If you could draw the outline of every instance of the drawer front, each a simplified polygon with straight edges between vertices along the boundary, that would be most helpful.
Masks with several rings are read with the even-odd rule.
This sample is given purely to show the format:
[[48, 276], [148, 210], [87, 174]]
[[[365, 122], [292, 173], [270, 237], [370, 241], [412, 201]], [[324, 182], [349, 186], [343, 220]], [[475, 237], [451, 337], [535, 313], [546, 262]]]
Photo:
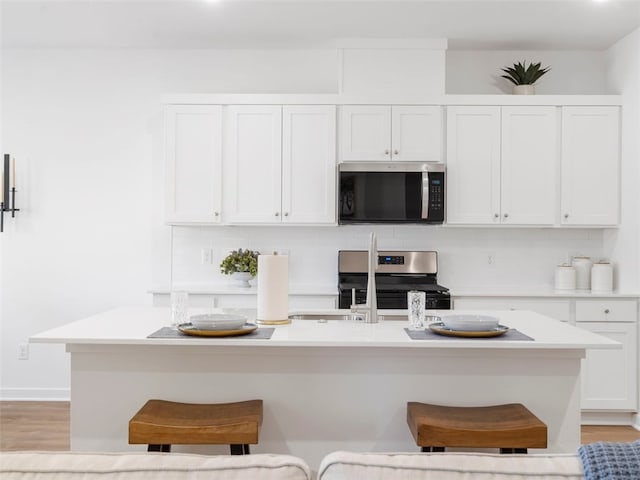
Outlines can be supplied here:
[[462, 298], [454, 298], [453, 305], [453, 309], [476, 310], [529, 310], [562, 321], [570, 321], [570, 304], [568, 300], [525, 299], [521, 298], [507, 298], [503, 297], [487, 298]]
[[637, 302], [633, 300], [619, 300], [604, 299], [600, 300], [576, 300], [576, 322], [637, 322]]

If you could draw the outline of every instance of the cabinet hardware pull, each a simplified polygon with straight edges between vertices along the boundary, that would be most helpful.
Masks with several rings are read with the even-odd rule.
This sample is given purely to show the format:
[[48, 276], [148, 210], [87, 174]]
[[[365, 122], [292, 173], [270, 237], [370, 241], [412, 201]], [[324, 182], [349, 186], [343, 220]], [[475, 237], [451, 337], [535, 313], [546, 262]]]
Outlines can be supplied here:
[[280, 215], [279, 214], [277, 211], [275, 214], [276, 217]]
[[385, 150], [385, 153], [384, 151], [385, 155], [389, 155], [390, 151], [389, 150]]
[[605, 309], [604, 312], [605, 314], [609, 314], [610, 312], [610, 310], [609, 309]]
[[569, 214], [567, 213], [566, 214], [565, 212], [564, 217], [566, 220], [569, 216]]
[[499, 214], [497, 213], [495, 213], [494, 216], [494, 218], [499, 218]]
[[509, 214], [507, 213], [505, 213], [504, 216], [504, 218], [508, 218]]
[[286, 217], [289, 215], [288, 212], [285, 212], [284, 215]]
[[219, 212], [215, 211], [217, 212], [214, 212], [214, 216], [218, 217], [219, 216]]
[[398, 150], [394, 150], [394, 154], [397, 155], [399, 154], [399, 151]]

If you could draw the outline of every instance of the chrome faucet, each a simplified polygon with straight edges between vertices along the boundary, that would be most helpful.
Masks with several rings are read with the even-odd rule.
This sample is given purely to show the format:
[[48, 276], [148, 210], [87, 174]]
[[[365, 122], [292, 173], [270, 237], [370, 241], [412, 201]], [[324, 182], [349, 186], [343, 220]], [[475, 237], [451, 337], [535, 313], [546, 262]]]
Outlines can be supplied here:
[[366, 302], [365, 304], [356, 304], [354, 289], [352, 292], [352, 298], [351, 313], [365, 313], [365, 323], [378, 323], [377, 301], [376, 288], [376, 280], [375, 275], [378, 262], [377, 246], [375, 233], [371, 232], [370, 235], [370, 242], [368, 252], [368, 274]]

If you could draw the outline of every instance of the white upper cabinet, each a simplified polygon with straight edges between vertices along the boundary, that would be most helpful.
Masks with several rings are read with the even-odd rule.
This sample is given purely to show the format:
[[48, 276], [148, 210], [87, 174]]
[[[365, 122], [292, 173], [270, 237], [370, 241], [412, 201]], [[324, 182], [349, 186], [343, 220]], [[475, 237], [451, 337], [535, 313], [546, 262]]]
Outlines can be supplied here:
[[619, 223], [619, 207], [620, 197], [619, 188], [620, 132], [619, 125], [620, 109], [612, 106], [588, 107], [562, 107], [561, 195], [561, 225], [615, 225]]
[[500, 222], [500, 107], [464, 106], [456, 106], [447, 108], [447, 170], [446, 174], [447, 208], [447, 224], [491, 224]]
[[228, 106], [225, 125], [226, 132], [224, 172], [225, 178], [224, 192], [225, 206], [225, 221], [232, 223], [268, 223], [280, 220], [281, 208], [281, 156], [282, 106], [255, 106]]
[[311, 224], [335, 224], [336, 170], [336, 135], [335, 106], [246, 106], [229, 106], [226, 118], [225, 179], [225, 222], [239, 224], [272, 223]]
[[165, 207], [165, 221], [170, 224], [215, 224], [221, 222], [222, 130], [222, 107], [214, 105], [168, 105], [164, 109], [166, 170]]
[[336, 107], [331, 106], [283, 106], [282, 169], [282, 219], [283, 223], [310, 224], [334, 224], [336, 220]]
[[442, 162], [442, 108], [438, 106], [391, 106], [369, 105], [346, 105], [340, 107], [339, 141], [341, 161], [409, 161]]
[[447, 224], [554, 225], [556, 211], [557, 115], [555, 107], [537, 107], [460, 106], [447, 108]]
[[554, 107], [502, 107], [501, 176], [501, 223], [529, 225], [551, 225], [555, 223], [557, 204], [557, 166], [558, 110]]

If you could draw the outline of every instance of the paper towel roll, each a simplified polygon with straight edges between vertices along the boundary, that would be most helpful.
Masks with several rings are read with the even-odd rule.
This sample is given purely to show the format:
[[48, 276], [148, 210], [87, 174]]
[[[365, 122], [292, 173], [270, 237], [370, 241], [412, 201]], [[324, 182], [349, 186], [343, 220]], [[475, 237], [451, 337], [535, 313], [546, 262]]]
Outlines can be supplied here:
[[288, 322], [288, 255], [258, 255], [258, 262], [257, 287], [257, 321], [263, 323], [279, 323]]

